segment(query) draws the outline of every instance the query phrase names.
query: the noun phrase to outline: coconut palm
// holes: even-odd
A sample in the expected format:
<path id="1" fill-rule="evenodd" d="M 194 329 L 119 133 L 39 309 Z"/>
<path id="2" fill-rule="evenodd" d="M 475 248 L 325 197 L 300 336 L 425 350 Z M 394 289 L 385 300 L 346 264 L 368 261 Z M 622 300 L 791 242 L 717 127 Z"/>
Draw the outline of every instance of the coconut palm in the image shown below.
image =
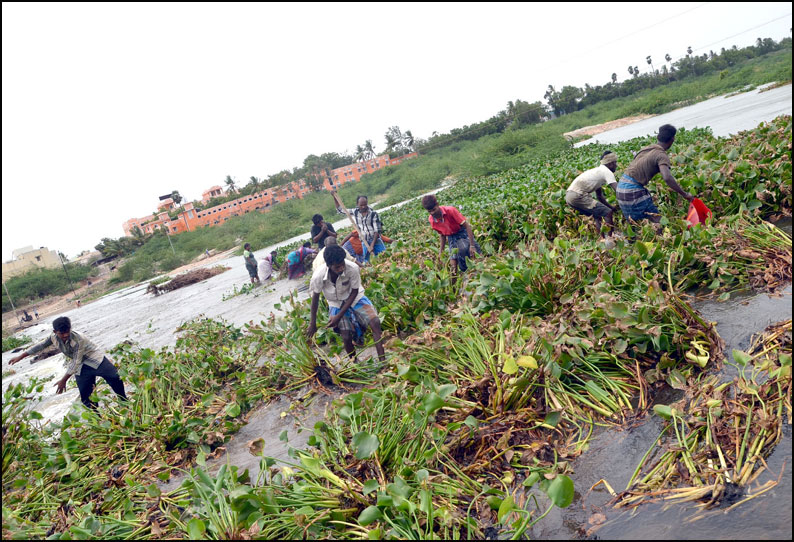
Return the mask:
<path id="1" fill-rule="evenodd" d="M 354 156 L 354 160 L 357 161 L 364 161 L 365 159 L 365 150 L 361 145 L 357 145 L 356 148 Z"/>
<path id="2" fill-rule="evenodd" d="M 410 130 L 406 130 L 402 137 L 402 143 L 405 148 L 412 152 L 415 150 L 415 139 Z"/>
<path id="3" fill-rule="evenodd" d="M 375 150 L 373 144 L 371 140 L 366 140 L 364 146 L 364 150 L 366 157 L 365 159 L 367 160 L 375 158 L 376 155 Z"/>
<path id="4" fill-rule="evenodd" d="M 232 193 L 236 192 L 235 182 L 231 176 L 227 175 L 225 181 L 226 186 L 227 184 L 227 192 Z"/>
<path id="5" fill-rule="evenodd" d="M 654 70 L 651 57 L 650 55 L 646 57 L 646 61 L 651 68 L 651 73 L 654 73 L 655 70 Z"/>

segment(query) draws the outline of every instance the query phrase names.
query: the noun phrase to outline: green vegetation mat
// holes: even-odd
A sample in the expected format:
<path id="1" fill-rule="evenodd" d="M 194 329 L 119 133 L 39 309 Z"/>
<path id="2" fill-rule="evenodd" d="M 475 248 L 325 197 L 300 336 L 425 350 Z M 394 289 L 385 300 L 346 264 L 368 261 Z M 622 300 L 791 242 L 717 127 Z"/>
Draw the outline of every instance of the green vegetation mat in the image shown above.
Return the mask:
<path id="1" fill-rule="evenodd" d="M 713 138 L 707 130 L 680 131 L 672 152 L 673 172 L 685 190 L 696 193 L 714 212 L 712 223 L 688 229 L 685 203 L 657 181 L 650 188 L 664 217 L 659 236 L 648 226 L 629 225 L 616 213 L 617 225 L 629 238 L 607 249 L 591 222 L 564 205 L 564 190 L 580 171 L 595 166 L 604 145 L 561 151 L 495 175 L 467 178 L 439 194 L 440 203 L 456 205 L 471 222 L 484 254 L 473 260 L 465 284 L 454 280 L 418 202 L 384 215 L 385 226 L 396 241 L 361 277 L 388 335 L 387 362 L 346 360 L 337 336 L 325 329 L 327 310 L 319 309 L 317 345 L 305 342 L 310 305 L 293 294 L 281 301 L 285 315 L 244 329 L 205 319 L 184 325 L 175 348 L 156 352 L 122 343 L 115 351 L 125 383 L 134 389 L 128 403 L 118 404 L 103 384 L 96 392 L 106 403 L 98 415 L 76 406 L 59 425 L 43 425 L 26 400 L 42 383 L 12 386 L 3 397 L 3 536 L 7 538 L 318 538 L 401 539 L 520 538 L 553 508 L 569 506 L 575 495 L 571 460 L 582 454 L 596 426 L 616 426 L 650 415 L 661 415 L 668 424 L 615 502 L 631 507 L 665 492 L 708 505 L 718 503 L 729 485 L 745 486 L 765 468 L 764 460 L 780 437 L 782 422 L 791 423 L 791 321 L 767 332 L 746 352 L 734 351 L 727 361 L 717 331 L 690 306 L 691 293 L 725 299 L 737 290 L 775 291 L 791 280 L 791 239 L 762 219 L 791 215 L 791 117 L 783 117 L 730 139 Z M 258 403 L 286 394 L 294 399 L 305 386 L 345 390 L 313 428 L 306 450 L 291 449 L 288 466 L 262 455 L 258 478 L 226 464 L 212 477 L 205 465 Z M 611 146 L 623 169 L 647 138 Z M 687 389 L 685 401 L 651 407 L 659 390 Z M 164 494 L 155 482 L 188 471 L 180 488 Z M 739 378 L 723 383 L 717 379 L 724 362 L 738 364 Z"/>

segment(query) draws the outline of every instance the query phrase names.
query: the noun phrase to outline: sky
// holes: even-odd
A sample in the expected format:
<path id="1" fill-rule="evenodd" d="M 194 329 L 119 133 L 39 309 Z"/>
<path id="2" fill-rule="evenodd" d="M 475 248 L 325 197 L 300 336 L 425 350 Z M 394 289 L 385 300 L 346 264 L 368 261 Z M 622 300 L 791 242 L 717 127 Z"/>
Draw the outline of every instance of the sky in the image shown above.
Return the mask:
<path id="1" fill-rule="evenodd" d="M 2 3 L 2 257 L 7 262 L 16 248 L 45 246 L 71 257 L 91 249 L 104 237 L 119 238 L 125 220 L 146 216 L 156 209 L 159 196 L 177 190 L 188 200 L 200 199 L 203 191 L 231 176 L 242 186 L 253 176 L 262 177 L 301 165 L 307 154 L 348 153 L 368 139 L 382 152 L 386 129 L 394 124 L 420 138 L 491 118 L 511 100 L 541 101 L 548 86 L 606 84 L 614 71 L 624 81 L 629 64 L 648 70 L 648 54 L 658 69 L 667 53 L 678 60 L 690 45 L 696 54 L 752 44 L 757 37 L 779 39 L 791 36 L 791 4 L 754 2 L 598 3 L 305 3 Z"/>

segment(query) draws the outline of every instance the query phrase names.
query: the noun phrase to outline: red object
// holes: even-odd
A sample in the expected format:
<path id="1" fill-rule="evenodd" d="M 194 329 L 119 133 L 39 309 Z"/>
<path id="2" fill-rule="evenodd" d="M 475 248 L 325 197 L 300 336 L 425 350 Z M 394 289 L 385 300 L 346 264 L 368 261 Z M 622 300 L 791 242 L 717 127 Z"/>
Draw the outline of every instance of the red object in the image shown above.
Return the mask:
<path id="1" fill-rule="evenodd" d="M 707 219 L 713 215 L 711 211 L 699 198 L 694 198 L 691 202 L 686 219 L 689 223 L 689 227 L 699 224 L 705 223 Z"/>

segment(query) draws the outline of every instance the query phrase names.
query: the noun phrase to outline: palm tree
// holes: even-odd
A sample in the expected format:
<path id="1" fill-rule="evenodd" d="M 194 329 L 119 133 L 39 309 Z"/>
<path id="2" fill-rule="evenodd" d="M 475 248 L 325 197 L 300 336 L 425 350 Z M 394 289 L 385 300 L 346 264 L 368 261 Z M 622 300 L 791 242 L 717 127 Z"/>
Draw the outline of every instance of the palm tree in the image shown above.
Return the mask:
<path id="1" fill-rule="evenodd" d="M 398 145 L 398 141 L 394 137 L 391 132 L 392 131 L 387 131 L 385 134 L 386 148 L 384 152 L 391 153 Z"/>
<path id="2" fill-rule="evenodd" d="M 225 184 L 228 186 L 227 192 L 232 193 L 236 192 L 235 182 L 232 178 L 231 176 L 227 175 L 225 180 Z"/>
<path id="3" fill-rule="evenodd" d="M 628 68 L 628 73 L 629 71 L 630 75 L 634 75 L 634 68 L 630 65 Z"/>
<path id="4" fill-rule="evenodd" d="M 611 76 L 612 82 L 614 84 L 618 83 L 617 82 L 617 74 L 613 72 Z"/>
<path id="5" fill-rule="evenodd" d="M 403 135 L 402 139 L 402 143 L 409 151 L 413 152 L 415 149 L 415 139 L 410 130 L 406 130 Z"/>
<path id="6" fill-rule="evenodd" d="M 651 57 L 650 55 L 646 57 L 646 61 L 651 67 L 651 73 L 654 73 L 655 70 L 654 70 Z"/>
<path id="7" fill-rule="evenodd" d="M 364 151 L 367 157 L 367 160 L 375 158 L 376 155 L 374 147 L 371 140 L 366 140 L 364 146 Z"/>
<path id="8" fill-rule="evenodd" d="M 357 145 L 356 150 L 354 156 L 354 160 L 357 161 L 364 161 L 365 159 L 365 150 L 361 145 Z"/>

